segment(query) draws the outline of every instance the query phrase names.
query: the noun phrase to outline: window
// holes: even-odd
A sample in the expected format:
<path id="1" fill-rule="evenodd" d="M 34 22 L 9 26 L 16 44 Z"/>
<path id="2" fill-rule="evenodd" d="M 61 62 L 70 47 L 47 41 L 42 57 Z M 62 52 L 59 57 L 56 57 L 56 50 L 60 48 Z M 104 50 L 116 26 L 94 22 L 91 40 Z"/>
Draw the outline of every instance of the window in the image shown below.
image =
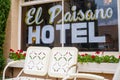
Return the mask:
<path id="1" fill-rule="evenodd" d="M 62 37 L 62 30 L 61 25 L 62 21 L 61 16 L 62 14 L 61 1 L 55 0 L 52 3 L 52 1 L 48 3 L 48 2 L 39 3 L 35 4 L 30 3 L 30 5 L 22 5 L 21 7 L 22 11 L 21 24 L 21 47 L 24 51 L 29 46 L 48 46 L 52 47 L 57 46 L 61 46 L 61 40 L 63 37 L 64 42 L 64 46 L 73 46 L 77 47 L 80 51 L 94 51 L 98 50 L 105 51 L 119 51 L 119 45 L 118 28 L 119 30 L 118 23 L 118 12 L 117 8 L 118 8 L 117 2 L 118 0 L 73 0 L 65 0 L 65 5 L 64 10 L 65 8 L 64 15 L 64 36 Z M 26 1 L 28 0 L 24 0 Z"/>

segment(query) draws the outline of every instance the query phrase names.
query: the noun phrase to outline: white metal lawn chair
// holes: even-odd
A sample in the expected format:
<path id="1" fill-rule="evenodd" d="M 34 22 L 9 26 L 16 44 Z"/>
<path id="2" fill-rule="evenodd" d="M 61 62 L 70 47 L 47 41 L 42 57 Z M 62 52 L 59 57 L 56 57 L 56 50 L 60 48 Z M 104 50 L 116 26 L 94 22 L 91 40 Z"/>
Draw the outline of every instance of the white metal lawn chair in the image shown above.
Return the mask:
<path id="1" fill-rule="evenodd" d="M 77 48 L 73 47 L 54 47 L 51 52 L 50 62 L 49 66 L 48 75 L 52 77 L 61 78 L 62 78 L 62 80 L 72 79 L 72 80 L 77 78 L 75 77 L 81 78 L 85 78 L 95 80 L 107 80 L 103 77 L 98 75 L 91 74 L 81 73 L 77 73 L 77 67 L 76 69 L 77 62 L 77 58 L 78 52 Z"/>
<path id="2" fill-rule="evenodd" d="M 85 78 L 96 80 L 105 80 L 104 77 L 96 75 L 90 74 L 80 73 L 76 73 L 77 67 L 76 69 L 77 60 L 78 50 L 74 47 L 56 47 L 51 50 L 49 49 L 51 48 L 43 47 L 29 47 L 27 50 L 27 56 L 26 54 L 25 64 L 23 70 L 19 73 L 17 77 L 12 79 L 7 79 L 10 80 L 44 80 L 44 79 L 44 78 L 40 79 L 42 78 L 28 77 L 24 76 L 20 76 L 23 71 L 26 74 L 38 76 L 44 76 L 48 74 L 49 77 L 58 78 L 60 78 L 64 80 L 69 79 L 73 79 L 73 78 L 75 79 L 76 77 Z M 6 79 L 5 78 L 5 72 L 8 66 L 13 63 L 18 62 L 16 61 L 14 62 L 12 62 L 7 65 L 4 70 L 3 76 L 3 80 L 8 80 Z M 49 80 L 49 79 L 48 77 L 47 79 L 45 79 L 46 80 L 48 79 Z M 50 80 L 54 80 L 52 79 L 50 79 Z M 50 57 L 50 61 L 49 59 Z"/>
<path id="3" fill-rule="evenodd" d="M 42 79 L 31 77 L 20 76 L 23 71 L 25 74 L 26 74 L 38 76 L 43 76 L 47 75 L 48 69 L 49 56 L 50 54 L 51 49 L 48 47 L 29 47 L 27 50 L 25 61 L 24 67 L 21 72 L 20 72 L 16 78 L 9 79 L 5 79 L 5 73 L 7 68 L 12 64 L 19 62 L 20 61 L 15 61 L 8 63 L 8 65 L 4 68 L 3 75 L 3 80 L 42 80 Z"/>
<path id="4" fill-rule="evenodd" d="M 119 62 L 117 68 L 114 75 L 112 80 L 120 80 L 120 60 Z"/>

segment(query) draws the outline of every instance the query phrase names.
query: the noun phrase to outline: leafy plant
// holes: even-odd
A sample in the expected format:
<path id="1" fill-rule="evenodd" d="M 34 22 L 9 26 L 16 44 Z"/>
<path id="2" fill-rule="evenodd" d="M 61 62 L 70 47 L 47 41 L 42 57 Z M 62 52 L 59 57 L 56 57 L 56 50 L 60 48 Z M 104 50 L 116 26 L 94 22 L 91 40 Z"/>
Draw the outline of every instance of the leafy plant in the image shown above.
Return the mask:
<path id="1" fill-rule="evenodd" d="M 94 54 L 86 54 L 88 53 L 80 54 L 78 57 L 78 62 L 83 63 L 93 62 L 98 63 L 118 63 L 120 59 L 120 55 L 117 57 L 116 57 L 113 55 L 103 55 L 103 51 L 101 55 L 100 56 L 100 52 L 98 51 Z"/>
<path id="2" fill-rule="evenodd" d="M 3 46 L 5 34 L 6 21 L 7 21 L 8 16 L 10 8 L 10 0 L 0 0 L 0 73 L 2 71 L 5 63 L 5 60 L 3 56 Z"/>
<path id="3" fill-rule="evenodd" d="M 5 64 L 5 57 L 4 59 L 2 52 L 3 54 L 3 50 L 1 48 L 0 51 L 0 70 L 1 72 Z"/>
<path id="4" fill-rule="evenodd" d="M 14 60 L 18 60 L 25 59 L 26 55 L 26 53 L 23 53 L 23 50 L 17 50 L 16 52 L 12 49 L 10 49 L 9 58 Z"/>

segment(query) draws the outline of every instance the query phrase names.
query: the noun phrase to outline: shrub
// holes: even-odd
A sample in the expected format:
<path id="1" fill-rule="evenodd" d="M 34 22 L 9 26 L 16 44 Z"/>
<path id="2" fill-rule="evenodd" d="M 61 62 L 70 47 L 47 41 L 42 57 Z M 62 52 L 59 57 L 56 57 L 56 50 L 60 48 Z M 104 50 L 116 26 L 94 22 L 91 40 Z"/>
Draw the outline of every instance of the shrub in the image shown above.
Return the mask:
<path id="1" fill-rule="evenodd" d="M 8 16 L 10 8 L 10 0 L 0 0 L 0 73 L 1 71 L 2 70 L 4 66 L 4 62 L 5 60 L 3 56 L 3 46 L 4 42 L 5 32 L 6 23 Z"/>
<path id="2" fill-rule="evenodd" d="M 118 63 L 120 59 L 120 55 L 117 57 L 116 57 L 113 55 L 103 55 L 103 52 L 100 53 L 102 53 L 101 56 L 99 51 L 98 51 L 94 54 L 89 54 L 85 53 L 78 55 L 78 62 L 83 63 L 93 62 L 98 63 Z"/>

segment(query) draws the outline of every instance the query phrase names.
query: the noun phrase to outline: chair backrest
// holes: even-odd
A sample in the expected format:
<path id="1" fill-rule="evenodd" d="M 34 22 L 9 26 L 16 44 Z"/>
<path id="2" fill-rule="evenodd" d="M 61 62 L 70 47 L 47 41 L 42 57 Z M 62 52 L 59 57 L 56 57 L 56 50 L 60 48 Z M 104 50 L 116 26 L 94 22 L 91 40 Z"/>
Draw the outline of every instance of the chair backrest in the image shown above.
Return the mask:
<path id="1" fill-rule="evenodd" d="M 49 57 L 51 49 L 48 47 L 39 47 L 31 46 L 33 47 L 29 47 L 27 50 L 25 62 L 24 67 L 24 73 L 33 75 L 44 76 L 46 75 L 48 71 Z"/>
<path id="2" fill-rule="evenodd" d="M 78 52 L 77 48 L 73 47 L 54 47 L 51 52 L 50 62 L 49 66 L 48 75 L 52 77 L 61 78 L 65 77 L 67 73 L 67 70 L 69 74 L 70 73 L 75 73 L 76 71 L 76 67 L 71 68 L 69 71 L 68 70 L 69 68 L 74 65 L 77 64 L 77 58 Z"/>

